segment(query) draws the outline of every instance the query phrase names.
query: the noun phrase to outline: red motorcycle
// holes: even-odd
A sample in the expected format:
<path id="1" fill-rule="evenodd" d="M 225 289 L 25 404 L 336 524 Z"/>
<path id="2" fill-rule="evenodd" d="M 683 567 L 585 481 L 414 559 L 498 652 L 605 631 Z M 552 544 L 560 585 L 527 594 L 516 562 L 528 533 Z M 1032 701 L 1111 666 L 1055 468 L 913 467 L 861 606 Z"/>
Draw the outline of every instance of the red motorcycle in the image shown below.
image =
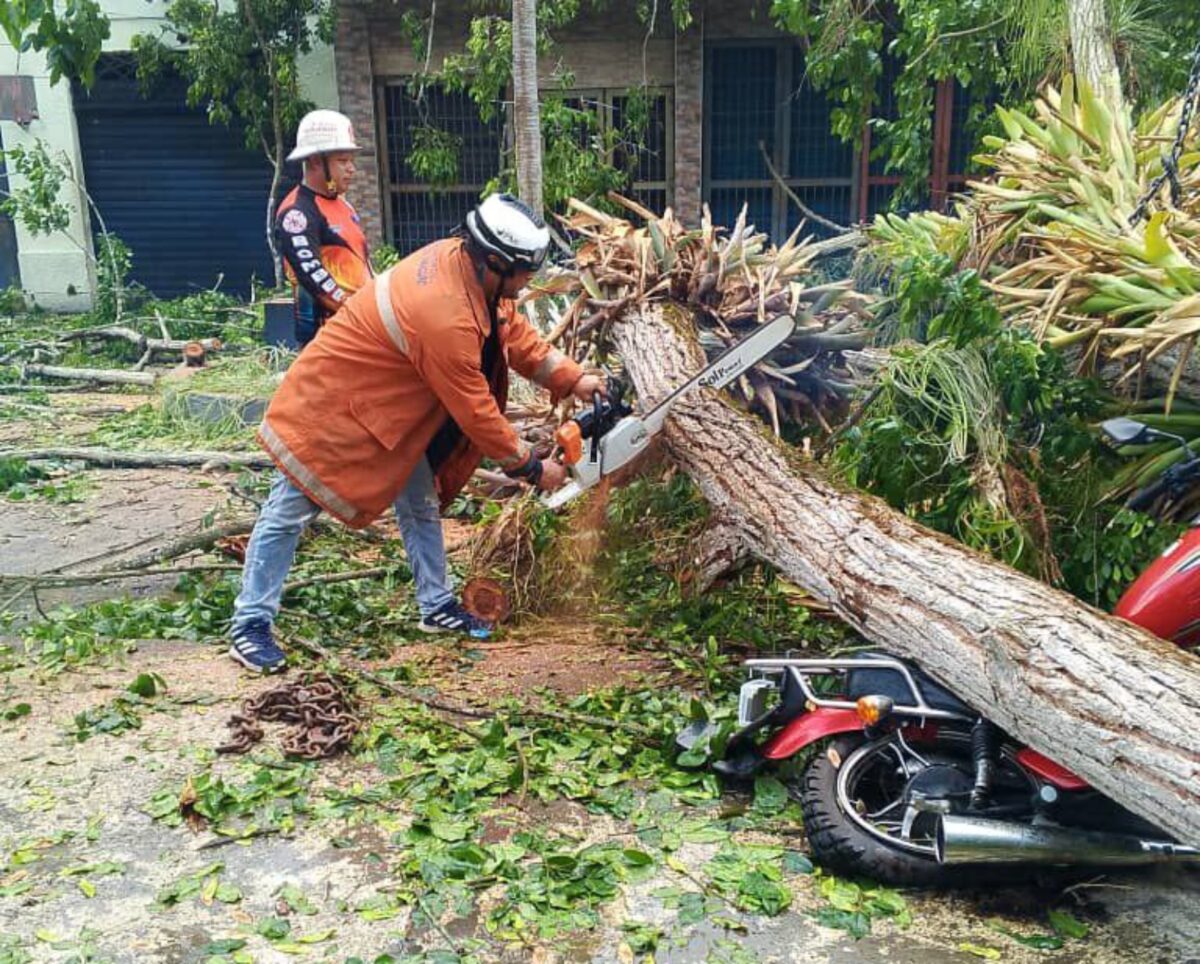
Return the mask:
<path id="1" fill-rule="evenodd" d="M 1133 865 L 1173 861 L 1200 861 L 1200 850 L 1175 843 L 1161 830 L 1092 789 L 1083 779 L 1031 748 L 1017 744 L 912 663 L 882 654 L 866 654 L 851 658 L 811 659 L 772 658 L 748 660 L 751 677 L 740 689 L 738 730 L 730 737 L 714 770 L 739 781 L 803 755 L 810 759 L 788 782 L 802 809 L 807 835 L 815 857 L 829 868 L 906 886 L 946 884 L 978 871 L 979 864 Z M 1149 567 L 1122 596 L 1115 613 L 1187 648 L 1200 642 L 1200 528 L 1193 528 Z M 1200 460 L 1184 447 L 1187 455 L 1151 486 L 1134 494 L 1127 504 L 1143 511 L 1162 498 L 1181 498 L 1200 480 Z M 1172 436 L 1123 417 L 1103 423 L 1104 432 L 1117 444 L 1139 444 Z M 705 738 L 705 728 L 698 724 L 678 737 L 686 749 Z"/>

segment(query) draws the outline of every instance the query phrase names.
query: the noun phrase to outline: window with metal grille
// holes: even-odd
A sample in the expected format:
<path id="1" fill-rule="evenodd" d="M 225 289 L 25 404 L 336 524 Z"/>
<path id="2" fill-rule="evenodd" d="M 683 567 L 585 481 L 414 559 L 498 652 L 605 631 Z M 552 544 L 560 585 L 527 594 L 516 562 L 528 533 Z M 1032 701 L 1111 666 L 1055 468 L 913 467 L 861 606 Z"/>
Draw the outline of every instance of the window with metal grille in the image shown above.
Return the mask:
<path id="1" fill-rule="evenodd" d="M 853 150 L 830 133 L 831 102 L 822 94 L 812 90 L 805 80 L 803 52 L 794 44 L 714 45 L 707 55 L 704 181 L 704 194 L 717 224 L 733 225 L 744 203 L 747 207 L 747 221 L 781 241 L 803 217 L 788 193 L 796 195 L 810 210 L 839 224 L 847 223 L 851 218 L 853 187 Z M 807 230 L 817 234 L 827 233 L 819 223 L 810 221 Z M 771 175 L 772 165 L 780 178 Z"/>
<path id="2" fill-rule="evenodd" d="M 499 114 L 487 123 L 480 119 L 478 108 L 467 94 L 450 92 L 428 86 L 419 102 L 403 81 L 385 82 L 379 92 L 384 147 L 381 158 L 385 188 L 385 222 L 388 239 L 404 255 L 448 234 L 477 202 L 487 182 L 499 173 L 502 141 L 502 120 Z M 452 185 L 436 189 L 418 178 L 408 162 L 419 130 L 427 126 L 450 134 L 458 143 L 458 177 Z"/>
<path id="3" fill-rule="evenodd" d="M 795 194 L 808 209 L 840 225 L 868 219 L 889 207 L 901 176 L 887 172 L 884 158 L 871 159 L 871 129 L 863 132 L 863 150 L 858 153 L 831 133 L 832 100 L 806 83 L 803 51 L 791 41 L 715 44 L 706 51 L 703 193 L 717 224 L 732 226 L 744 204 L 747 208 L 747 221 L 780 241 L 801 222 L 802 214 L 789 195 Z M 945 207 L 949 193 L 964 186 L 967 158 L 974 146 L 966 123 L 972 103 L 967 91 L 954 81 L 943 81 L 934 89 L 933 148 L 928 194 L 915 205 Z M 885 53 L 875 115 L 890 120 L 897 116 L 894 88 L 900 65 Z M 810 220 L 805 230 L 819 237 L 831 233 L 823 224 Z M 780 179 L 773 178 L 763 153 L 769 157 Z"/>
<path id="4" fill-rule="evenodd" d="M 385 82 L 379 89 L 379 112 L 383 127 L 382 175 L 385 186 L 385 218 L 387 237 L 403 255 L 447 235 L 476 203 L 486 184 L 500 172 L 504 142 L 503 119 L 499 114 L 489 122 L 481 121 L 476 104 L 466 95 L 429 87 L 419 102 L 403 80 Z M 645 129 L 636 140 L 619 137 L 625 127 L 632 97 L 624 90 L 591 89 L 566 92 L 562 99 L 572 109 L 595 111 L 597 129 L 606 141 L 611 131 L 618 134 L 612 160 L 631 172 L 630 196 L 655 211 L 661 211 L 670 199 L 673 168 L 670 95 L 662 91 L 649 91 Z M 418 131 L 427 126 L 450 134 L 458 143 L 458 179 L 451 185 L 435 189 L 413 172 L 409 160 Z M 590 149 L 588 125 L 579 124 L 580 149 Z"/>
<path id="5" fill-rule="evenodd" d="M 631 173 L 630 197 L 656 213 L 661 213 L 670 202 L 673 195 L 673 116 L 669 94 L 651 91 L 646 98 L 644 126 L 635 140 L 617 140 L 614 163 Z M 626 94 L 613 94 L 610 101 L 612 106 L 611 119 L 615 130 L 622 131 L 627 128 L 631 113 L 634 109 L 633 97 Z"/>
<path id="6" fill-rule="evenodd" d="M 571 90 L 562 98 L 565 105 L 575 110 L 592 112 L 597 120 L 591 131 L 586 124 L 580 124 L 577 140 L 581 149 L 592 149 L 597 131 L 601 143 L 612 144 L 609 160 L 619 169 L 628 173 L 629 181 L 624 194 L 659 214 L 668 205 L 672 192 L 673 157 L 672 116 L 670 96 L 666 91 L 649 90 L 642 104 L 634 101 L 642 96 L 610 89 Z"/>

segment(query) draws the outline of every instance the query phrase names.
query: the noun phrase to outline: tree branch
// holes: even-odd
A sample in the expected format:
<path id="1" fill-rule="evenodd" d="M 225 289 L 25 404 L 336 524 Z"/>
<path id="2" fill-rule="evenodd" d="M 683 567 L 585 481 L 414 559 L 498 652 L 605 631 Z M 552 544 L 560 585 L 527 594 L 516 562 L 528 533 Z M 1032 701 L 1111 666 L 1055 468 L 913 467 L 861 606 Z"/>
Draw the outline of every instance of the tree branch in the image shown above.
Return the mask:
<path id="1" fill-rule="evenodd" d="M 806 218 L 816 222 L 840 234 L 851 232 L 851 228 L 840 225 L 818 214 L 807 206 L 783 179 L 773 164 L 763 142 L 761 140 L 758 145 L 764 161 L 772 177 Z"/>
<path id="2" fill-rule="evenodd" d="M 975 27 L 941 34 L 933 39 L 919 55 L 904 66 L 906 70 L 912 69 L 939 44 L 943 41 L 986 31 L 1001 24 L 1010 16 L 1005 14 L 989 23 Z"/>

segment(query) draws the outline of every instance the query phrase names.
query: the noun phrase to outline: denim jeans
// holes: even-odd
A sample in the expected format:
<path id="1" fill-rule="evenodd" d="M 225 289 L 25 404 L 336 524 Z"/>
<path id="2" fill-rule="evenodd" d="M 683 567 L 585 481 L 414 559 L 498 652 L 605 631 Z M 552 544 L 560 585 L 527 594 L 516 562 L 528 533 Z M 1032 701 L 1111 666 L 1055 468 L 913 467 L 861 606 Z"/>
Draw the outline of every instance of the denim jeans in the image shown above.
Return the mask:
<path id="1" fill-rule="evenodd" d="M 261 510 L 247 547 L 241 590 L 234 604 L 233 632 L 253 621 L 273 622 L 279 610 L 284 584 L 303 530 L 322 510 L 281 472 L 277 472 L 268 497 Z M 455 597 L 449 586 L 440 513 L 431 470 L 427 461 L 423 458 L 414 469 L 404 489 L 396 499 L 393 505 L 414 579 L 416 600 L 422 616 L 430 614 Z"/>

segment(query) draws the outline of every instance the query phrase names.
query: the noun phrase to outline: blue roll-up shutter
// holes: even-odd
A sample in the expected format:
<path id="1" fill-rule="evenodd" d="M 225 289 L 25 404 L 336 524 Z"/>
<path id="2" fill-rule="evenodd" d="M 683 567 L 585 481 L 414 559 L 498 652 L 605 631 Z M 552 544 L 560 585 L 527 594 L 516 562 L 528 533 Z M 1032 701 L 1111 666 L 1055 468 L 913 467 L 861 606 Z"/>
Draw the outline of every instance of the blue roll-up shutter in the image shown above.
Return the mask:
<path id="1" fill-rule="evenodd" d="M 270 285 L 274 277 L 264 229 L 266 204 L 272 173 L 263 153 L 246 150 L 241 129 L 210 124 L 203 111 L 186 106 L 186 83 L 176 77 L 161 81 L 142 97 L 129 55 L 104 55 L 91 92 L 75 87 L 74 100 L 86 186 L 111 232 L 127 244 L 133 253 L 132 278 L 160 297 L 172 297 L 212 287 L 223 274 L 221 290 L 246 295 L 253 277 Z"/>
<path id="2" fill-rule="evenodd" d="M 0 212 L 0 291 L 10 287 L 20 287 L 20 278 L 15 229 L 12 220 L 7 214 Z M 2 137 L 0 137 L 0 198 L 8 195 L 8 181 L 3 152 L 4 147 Z"/>

